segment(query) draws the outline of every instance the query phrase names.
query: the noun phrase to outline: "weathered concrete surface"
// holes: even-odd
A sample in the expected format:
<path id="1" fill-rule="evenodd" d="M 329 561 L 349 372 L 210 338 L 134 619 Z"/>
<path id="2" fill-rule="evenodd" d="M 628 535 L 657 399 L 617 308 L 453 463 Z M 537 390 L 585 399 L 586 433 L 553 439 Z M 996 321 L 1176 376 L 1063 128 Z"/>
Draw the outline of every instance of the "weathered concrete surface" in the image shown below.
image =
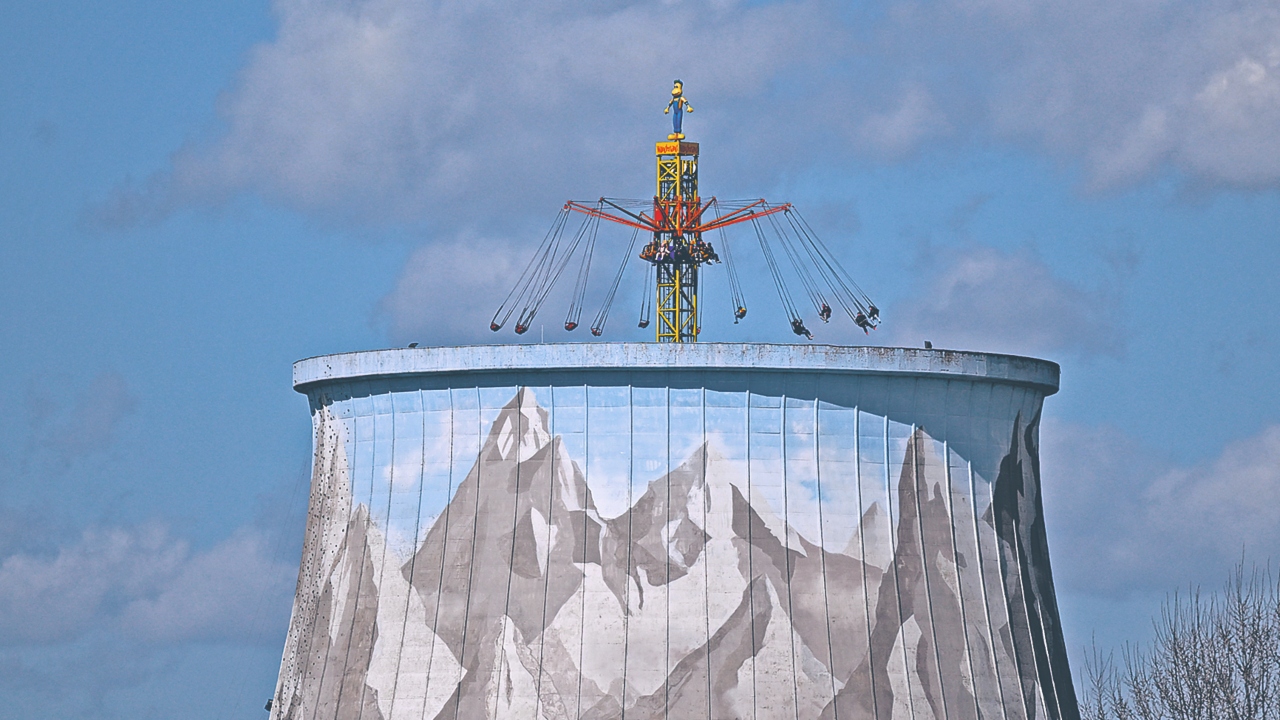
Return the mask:
<path id="1" fill-rule="evenodd" d="M 541 345 L 382 351 L 308 359 L 295 365 L 296 386 L 311 399 L 315 438 L 312 498 L 295 605 L 272 712 L 275 719 L 662 718 L 1025 720 L 1079 720 L 1052 585 L 1040 493 L 1038 423 L 1043 397 L 1057 388 L 1058 366 L 1043 361 L 968 353 L 799 346 Z"/>
<path id="2" fill-rule="evenodd" d="M 967 376 L 1035 386 L 1048 395 L 1058 390 L 1060 369 L 1056 363 L 1025 357 L 949 350 L 850 346 L 732 343 L 661 344 L 653 343 L 553 343 L 537 344 L 407 348 L 325 355 L 302 360 L 294 364 L 294 387 L 302 393 L 314 383 L 330 380 L 411 374 L 527 370 L 610 369 L 736 369 L 788 371 L 812 370 L 885 373 L 916 376 Z"/>

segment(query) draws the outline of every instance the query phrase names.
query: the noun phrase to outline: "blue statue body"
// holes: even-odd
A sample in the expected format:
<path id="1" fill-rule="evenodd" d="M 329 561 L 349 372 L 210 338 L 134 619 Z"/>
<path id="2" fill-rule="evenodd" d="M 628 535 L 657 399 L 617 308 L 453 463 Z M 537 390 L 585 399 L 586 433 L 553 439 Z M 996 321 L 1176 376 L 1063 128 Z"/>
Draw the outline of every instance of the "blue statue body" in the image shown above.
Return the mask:
<path id="1" fill-rule="evenodd" d="M 676 79 L 671 93 L 672 98 L 663 114 L 672 114 L 673 128 L 673 133 L 668 136 L 668 140 L 683 140 L 685 136 L 682 132 L 682 121 L 684 112 L 693 112 L 693 107 L 683 95 L 683 88 L 682 81 Z"/>

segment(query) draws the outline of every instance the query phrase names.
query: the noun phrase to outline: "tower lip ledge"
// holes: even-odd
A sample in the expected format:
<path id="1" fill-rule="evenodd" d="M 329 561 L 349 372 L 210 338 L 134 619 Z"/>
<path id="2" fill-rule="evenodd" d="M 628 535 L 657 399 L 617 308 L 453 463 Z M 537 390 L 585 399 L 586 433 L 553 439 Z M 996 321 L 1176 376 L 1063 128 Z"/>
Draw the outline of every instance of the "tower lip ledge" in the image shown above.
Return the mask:
<path id="1" fill-rule="evenodd" d="M 904 376 L 982 380 L 1031 386 L 1050 396 L 1059 389 L 1060 366 L 1052 361 L 1013 355 L 968 351 L 871 346 L 843 346 L 815 344 L 737 343 L 582 343 L 578 342 L 416 347 L 373 350 L 320 355 L 299 360 L 293 364 L 293 387 L 303 394 L 322 384 L 377 377 L 558 371 L 630 371 L 705 370 L 792 372 Z"/>

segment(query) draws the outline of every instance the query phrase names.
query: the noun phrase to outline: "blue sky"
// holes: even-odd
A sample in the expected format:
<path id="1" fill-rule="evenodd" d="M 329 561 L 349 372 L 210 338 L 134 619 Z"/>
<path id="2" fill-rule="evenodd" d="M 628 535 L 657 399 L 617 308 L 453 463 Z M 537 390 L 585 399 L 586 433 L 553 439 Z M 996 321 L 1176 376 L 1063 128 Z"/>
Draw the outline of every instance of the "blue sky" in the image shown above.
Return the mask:
<path id="1" fill-rule="evenodd" d="M 488 318 L 564 199 L 650 194 L 652 142 L 668 132 L 662 110 L 671 79 L 680 76 L 696 109 L 684 127 L 701 144 L 703 193 L 795 202 L 884 311 L 875 342 L 1016 352 L 1061 362 L 1063 390 L 1046 402 L 1044 469 L 1055 570 L 1071 647 L 1140 640 L 1165 594 L 1192 583 L 1215 587 L 1241 555 L 1264 562 L 1280 549 L 1280 380 L 1275 372 L 1280 203 L 1280 11 L 1260 0 L 1075 0 L 552 2 L 361 0 L 76 3 L 0 4 L 0 348 L 0 675 L 1 717 L 257 717 L 274 681 L 296 569 L 310 448 L 306 402 L 290 388 L 290 362 L 313 354 L 399 345 L 513 341 L 487 332 Z M 748 321 L 731 325 L 723 277 L 707 274 L 707 340 L 791 340 L 761 268 L 741 250 L 751 295 Z M 632 268 L 605 339 L 644 339 L 633 325 L 641 278 Z M 819 342 L 862 342 L 861 336 L 836 325 L 816 327 Z M 558 329 L 560 306 L 547 311 L 547 340 L 578 339 Z"/>

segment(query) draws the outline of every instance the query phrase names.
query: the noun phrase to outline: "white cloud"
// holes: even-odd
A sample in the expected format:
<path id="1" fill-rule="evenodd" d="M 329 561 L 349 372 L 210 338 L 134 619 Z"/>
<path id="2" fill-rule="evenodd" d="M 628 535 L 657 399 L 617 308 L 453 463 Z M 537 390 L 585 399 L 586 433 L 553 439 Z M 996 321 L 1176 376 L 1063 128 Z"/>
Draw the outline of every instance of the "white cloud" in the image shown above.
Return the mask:
<path id="1" fill-rule="evenodd" d="M 410 256 L 393 289 L 380 303 L 380 313 L 388 322 L 390 334 L 398 343 L 412 341 L 436 345 L 490 340 L 489 323 L 497 304 L 492 297 L 499 288 L 504 292 L 513 285 L 529 254 L 527 250 L 518 250 L 505 241 L 467 236 L 450 242 L 421 246 Z"/>
<path id="2" fill-rule="evenodd" d="M 1280 558 L 1280 425 L 1268 426 L 1254 435 L 1228 444 L 1217 457 L 1189 466 L 1178 466 L 1117 428 L 1084 426 L 1050 421 L 1043 426 L 1042 466 L 1057 575 L 1062 591 L 1115 595 L 1147 590 L 1170 592 L 1193 582 L 1215 587 L 1243 554 L 1260 561 Z"/>
<path id="3" fill-rule="evenodd" d="M 41 557 L 22 554 L 11 555 L 0 562 L 0 636 L 8 641 L 47 642 L 67 639 L 89 630 L 102 620 L 100 613 L 110 604 L 125 597 L 148 592 L 177 570 L 187 554 L 185 545 L 174 543 L 156 527 L 131 531 L 116 529 L 86 531 L 77 544 L 62 548 L 55 557 Z"/>
<path id="4" fill-rule="evenodd" d="M 1081 288 L 1056 276 L 1030 247 L 1008 252 L 987 246 L 973 245 L 966 248 L 930 251 L 926 257 L 927 272 L 921 290 L 895 310 L 893 325 L 885 327 L 899 343 L 915 347 L 928 338 L 936 347 L 1036 355 L 1066 352 L 1117 354 L 1124 345 L 1114 312 L 1117 304 L 1107 291 Z"/>
<path id="5" fill-rule="evenodd" d="M 133 636 L 155 641 L 173 641 L 191 639 L 256 639 L 263 629 L 276 626 L 275 621 L 288 616 L 279 612 L 289 606 L 296 577 L 296 569 L 271 557 L 263 534 L 242 530 L 206 552 L 192 555 L 153 592 L 135 598 L 121 609 L 120 626 Z"/>
<path id="6" fill-rule="evenodd" d="M 526 3 L 398 0 L 327 1 L 277 0 L 278 39 L 257 47 L 221 106 L 226 132 L 212 145 L 186 147 L 175 154 L 171 169 L 139 188 L 122 190 L 103 211 L 109 221 L 135 221 L 187 202 L 219 201 L 239 191 L 252 190 L 304 211 L 370 220 L 426 220 L 455 227 L 494 218 L 497 208 L 537 197 L 536 207 L 562 200 L 567 189 L 599 194 L 602 181 L 628 166 L 667 125 L 661 114 L 671 80 L 684 73 L 697 112 L 689 120 L 705 134 L 726 121 L 724 109 L 734 98 L 759 97 L 780 70 L 812 61 L 833 45 L 820 3 L 810 0 L 764 5 L 698 1 L 681 3 L 547 0 Z M 771 108 L 759 107 L 753 115 L 768 120 Z"/>
<path id="7" fill-rule="evenodd" d="M 891 110 L 871 113 L 860 126 L 858 137 L 869 149 L 891 157 L 912 151 L 930 136 L 943 133 L 948 129 L 946 119 L 928 89 L 917 82 L 903 88 L 895 99 L 895 105 Z"/>
<path id="8" fill-rule="evenodd" d="M 671 79 L 682 75 L 697 111 L 687 122 L 699 139 L 721 149 L 725 177 L 744 179 L 744 188 L 763 188 L 797 167 L 841 161 L 853 152 L 895 158 L 938 139 L 1018 142 L 1084 168 L 1089 185 L 1101 189 L 1136 182 L 1171 167 L 1197 183 L 1241 187 L 1273 186 L 1280 178 L 1280 10 L 1264 0 L 944 0 L 932 3 L 884 0 L 856 9 L 826 0 L 782 0 L 775 2 L 620 0 L 536 0 L 532 2 L 441 0 L 276 0 L 278 37 L 257 47 L 219 105 L 223 128 L 213 141 L 180 148 L 168 168 L 134 187 L 121 187 L 98 213 L 108 222 L 129 223 L 161 216 L 185 204 L 217 203 L 242 192 L 254 192 L 301 211 L 362 222 L 425 221 L 452 232 L 510 222 L 522 210 L 544 211 L 566 197 L 647 192 L 640 169 L 646 143 L 666 131 L 660 111 Z M 638 180 L 619 188 L 618 177 Z"/>
<path id="9" fill-rule="evenodd" d="M 157 642 L 190 639 L 246 639 L 261 631 L 252 622 L 278 621 L 280 605 L 287 607 L 294 569 L 269 557 L 260 534 L 242 530 L 206 552 L 192 553 L 187 544 L 155 526 L 138 528 L 111 528 L 86 531 L 76 543 L 61 548 L 53 557 L 19 553 L 0 559 L 0 644 L 65 642 L 93 632 L 124 632 L 131 638 Z"/>
<path id="10" fill-rule="evenodd" d="M 1180 150 L 1189 165 L 1203 175 L 1218 176 L 1230 182 L 1246 185 L 1274 184 L 1280 160 L 1280 149 L 1275 141 L 1273 129 L 1280 123 L 1280 37 L 1275 37 L 1271 46 L 1257 56 L 1243 56 L 1231 67 L 1212 76 L 1191 102 L 1189 141 Z"/>
<path id="11" fill-rule="evenodd" d="M 938 49 L 938 33 L 964 27 L 975 49 L 960 49 L 950 60 L 977 70 L 987 86 L 985 108 L 996 136 L 1023 137 L 1064 158 L 1083 161 L 1093 187 L 1104 188 L 1140 180 L 1171 166 L 1199 183 L 1242 187 L 1273 186 L 1280 177 L 1280 143 L 1272 131 L 1280 114 L 1280 88 L 1275 77 L 1280 59 L 1280 9 L 1262 0 L 1191 2 L 1180 0 L 1126 0 L 1121 2 L 1050 0 L 976 3 L 958 0 L 937 4 L 919 21 L 927 49 Z"/>

